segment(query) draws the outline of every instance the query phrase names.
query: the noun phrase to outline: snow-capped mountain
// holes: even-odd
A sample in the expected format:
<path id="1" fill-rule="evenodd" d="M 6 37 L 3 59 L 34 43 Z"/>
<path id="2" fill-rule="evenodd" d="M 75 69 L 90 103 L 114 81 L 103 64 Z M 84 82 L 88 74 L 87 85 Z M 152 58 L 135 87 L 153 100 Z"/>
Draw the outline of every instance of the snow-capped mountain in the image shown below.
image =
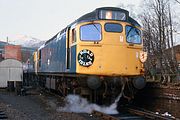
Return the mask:
<path id="1" fill-rule="evenodd" d="M 18 36 L 12 41 L 9 41 L 16 45 L 22 45 L 24 47 L 38 48 L 39 47 L 46 42 L 39 39 L 29 36 L 25 35 L 20 35 Z"/>
<path id="2" fill-rule="evenodd" d="M 46 42 L 44 41 L 42 41 L 38 39 L 33 38 L 28 40 L 22 44 L 20 44 L 24 47 L 38 48 Z"/>

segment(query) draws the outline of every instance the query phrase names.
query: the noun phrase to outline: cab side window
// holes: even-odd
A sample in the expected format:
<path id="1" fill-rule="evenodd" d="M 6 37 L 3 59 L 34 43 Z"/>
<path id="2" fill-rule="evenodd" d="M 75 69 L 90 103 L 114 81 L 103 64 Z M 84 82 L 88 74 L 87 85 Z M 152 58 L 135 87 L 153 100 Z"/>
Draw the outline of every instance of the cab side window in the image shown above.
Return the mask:
<path id="1" fill-rule="evenodd" d="M 74 29 L 72 29 L 72 43 L 76 42 L 76 30 Z"/>

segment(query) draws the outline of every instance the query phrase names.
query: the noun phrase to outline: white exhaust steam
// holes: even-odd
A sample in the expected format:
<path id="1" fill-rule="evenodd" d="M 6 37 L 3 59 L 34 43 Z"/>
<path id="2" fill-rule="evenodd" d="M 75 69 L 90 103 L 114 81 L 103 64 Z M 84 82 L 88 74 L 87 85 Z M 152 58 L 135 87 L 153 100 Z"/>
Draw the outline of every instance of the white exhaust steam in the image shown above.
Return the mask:
<path id="1" fill-rule="evenodd" d="M 100 106 L 96 104 L 89 103 L 86 99 L 81 97 L 78 95 L 68 95 L 65 100 L 66 100 L 66 103 L 64 107 L 61 107 L 57 109 L 57 111 L 62 112 L 68 112 L 83 113 L 92 113 L 94 110 L 97 111 L 107 114 L 118 114 L 117 107 L 118 102 L 122 96 L 124 88 L 124 87 L 123 85 L 121 92 L 117 98 L 116 99 L 114 103 L 107 107 L 105 106 Z"/>

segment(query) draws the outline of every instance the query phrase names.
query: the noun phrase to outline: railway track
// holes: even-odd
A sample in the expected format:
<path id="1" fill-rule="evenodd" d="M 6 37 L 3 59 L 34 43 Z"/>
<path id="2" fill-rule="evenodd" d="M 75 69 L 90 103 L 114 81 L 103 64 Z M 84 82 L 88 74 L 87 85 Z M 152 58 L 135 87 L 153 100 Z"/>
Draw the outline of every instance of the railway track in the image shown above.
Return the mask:
<path id="1" fill-rule="evenodd" d="M 156 119 L 157 120 L 175 120 L 177 119 L 171 116 L 163 116 L 162 114 L 158 114 L 154 112 L 132 106 L 127 106 L 129 107 L 123 107 L 120 112 L 119 114 L 113 115 L 104 114 L 104 113 L 97 111 L 93 111 L 92 115 L 101 120 L 148 120 L 146 119 L 152 120 Z M 44 89 L 40 89 L 47 94 L 54 96 L 57 98 L 59 98 L 63 99 L 63 97 L 49 91 Z"/>
<path id="2" fill-rule="evenodd" d="M 146 119 L 152 120 L 156 119 L 157 120 L 175 120 L 175 118 L 173 117 L 164 116 L 160 114 L 157 114 L 153 112 L 146 110 L 142 110 L 135 108 L 137 109 L 133 108 L 123 108 L 122 112 L 118 114 L 114 115 L 109 115 L 102 113 L 98 111 L 93 111 L 93 113 L 92 114 L 98 118 L 104 120 L 133 120 L 131 119 L 136 120 L 148 120 Z"/>
<path id="3" fill-rule="evenodd" d="M 123 113 L 114 115 L 110 115 L 102 113 L 98 111 L 93 111 L 93 113 L 91 113 L 99 119 L 106 120 L 133 120 L 131 119 L 136 120 L 143 120 L 144 118 L 140 116 L 136 115 L 133 115 L 129 113 Z"/>
<path id="4" fill-rule="evenodd" d="M 4 111 L 0 111 L 0 120 L 5 119 L 7 119 L 8 118 Z"/>
<path id="5" fill-rule="evenodd" d="M 175 120 L 175 117 L 171 116 L 164 116 L 160 114 L 157 114 L 154 112 L 143 109 L 130 108 L 126 108 L 126 112 L 127 111 L 132 114 L 135 114 L 141 116 L 145 118 L 151 119 L 155 120 L 153 119 L 164 120 Z"/>

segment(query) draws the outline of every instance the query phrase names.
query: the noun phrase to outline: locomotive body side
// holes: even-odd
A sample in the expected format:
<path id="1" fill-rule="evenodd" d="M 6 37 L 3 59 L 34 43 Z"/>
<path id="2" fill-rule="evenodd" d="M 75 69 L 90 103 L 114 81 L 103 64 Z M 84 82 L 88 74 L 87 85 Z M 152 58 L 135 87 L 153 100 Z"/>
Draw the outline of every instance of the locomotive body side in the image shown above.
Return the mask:
<path id="1" fill-rule="evenodd" d="M 41 74 L 45 74 L 45 75 L 65 73 L 66 71 L 66 38 L 66 32 L 62 32 L 64 33 L 59 33 L 50 41 L 46 42 L 44 46 L 40 49 L 38 50 L 39 54 L 38 73 Z"/>

